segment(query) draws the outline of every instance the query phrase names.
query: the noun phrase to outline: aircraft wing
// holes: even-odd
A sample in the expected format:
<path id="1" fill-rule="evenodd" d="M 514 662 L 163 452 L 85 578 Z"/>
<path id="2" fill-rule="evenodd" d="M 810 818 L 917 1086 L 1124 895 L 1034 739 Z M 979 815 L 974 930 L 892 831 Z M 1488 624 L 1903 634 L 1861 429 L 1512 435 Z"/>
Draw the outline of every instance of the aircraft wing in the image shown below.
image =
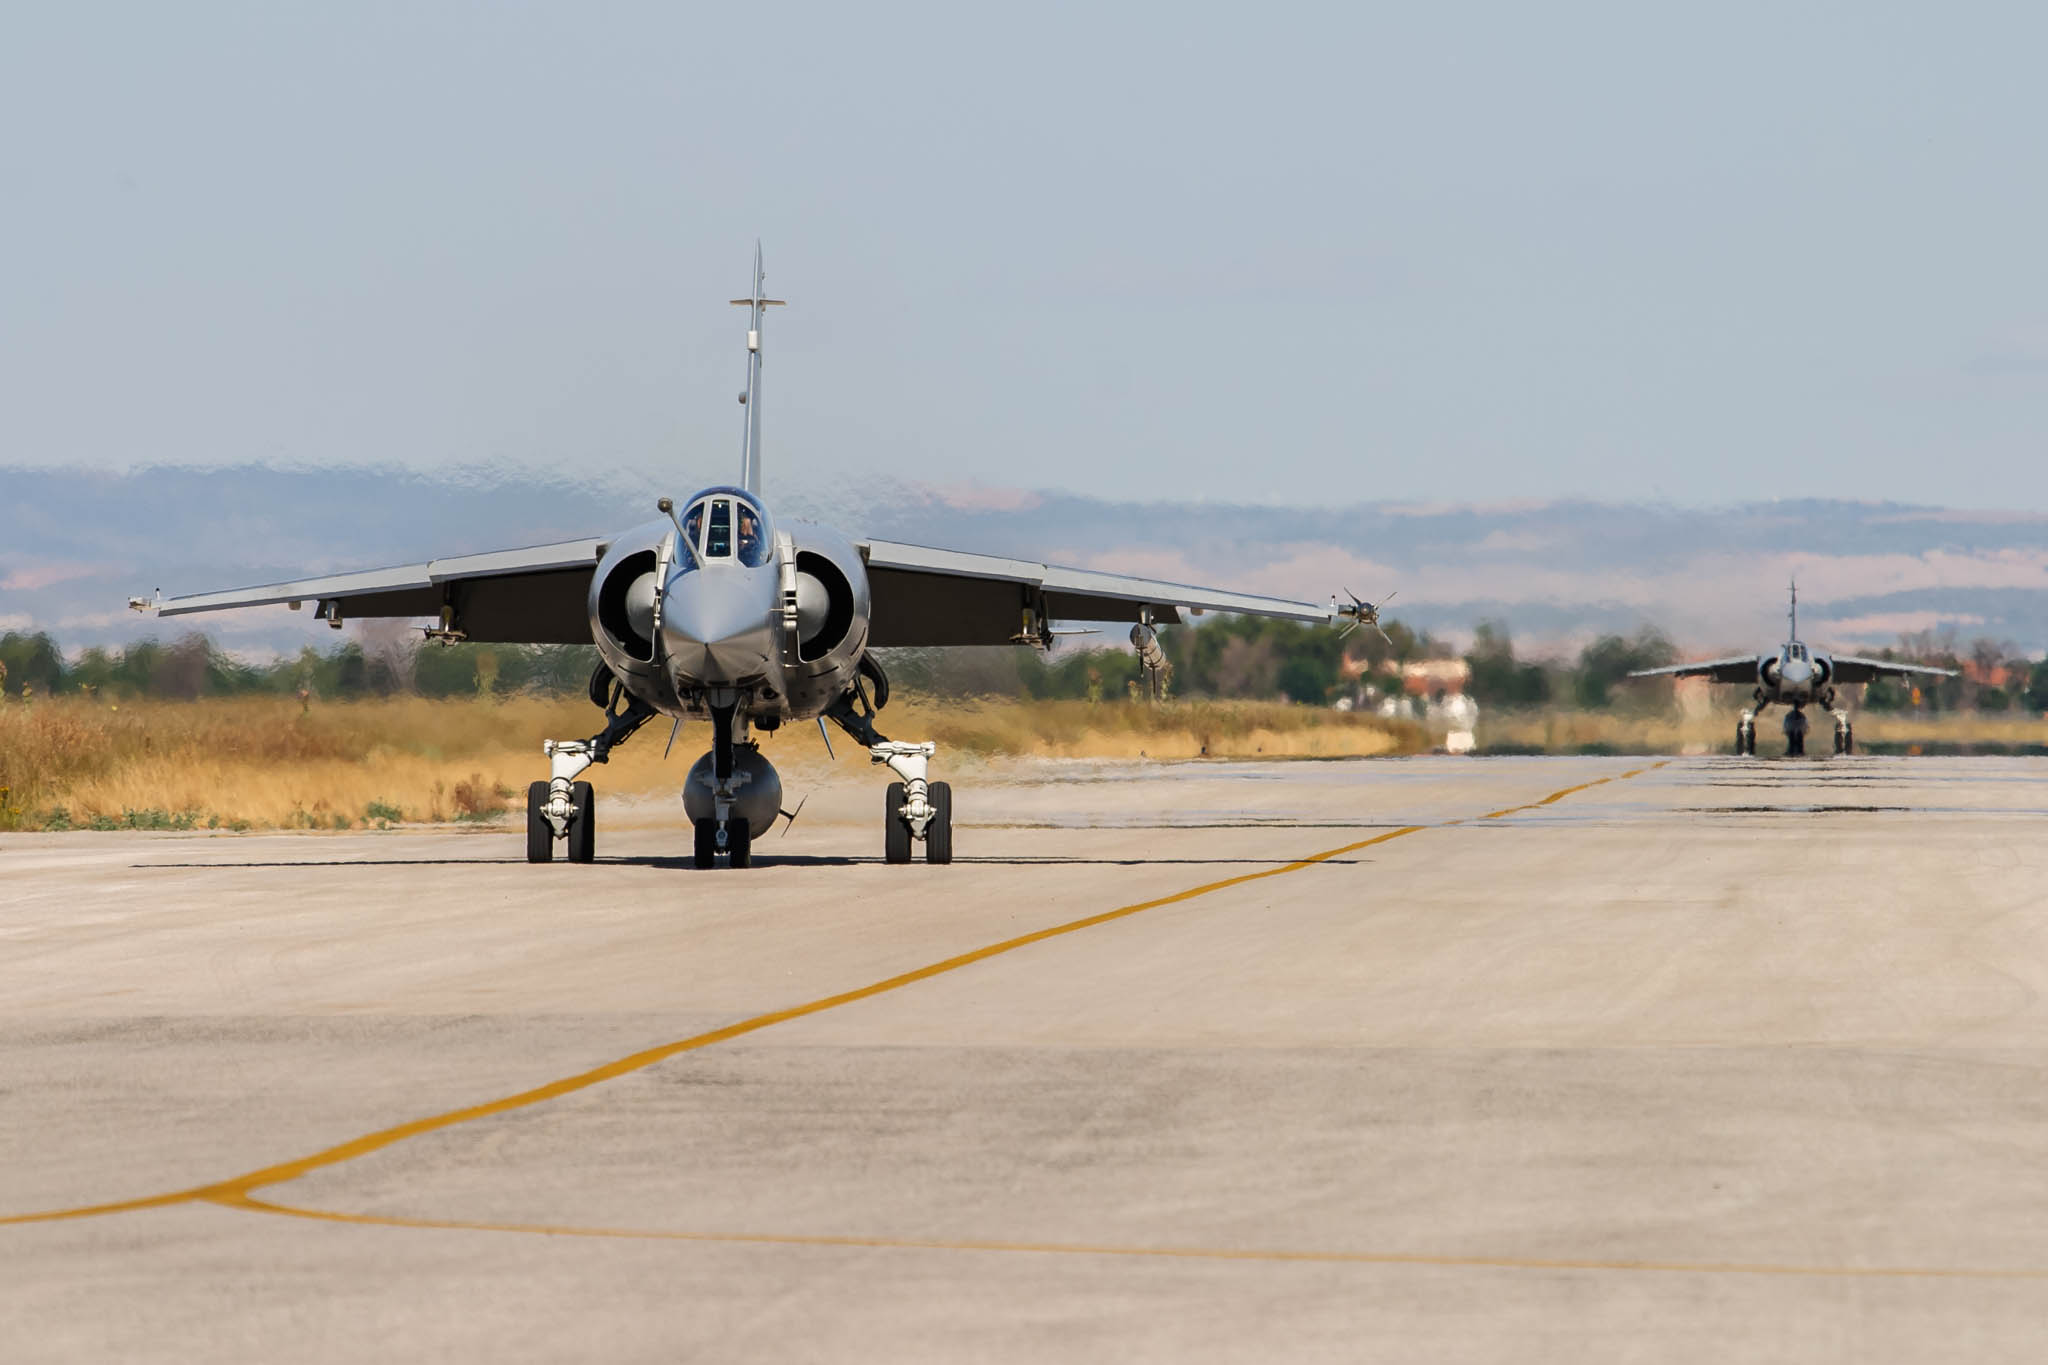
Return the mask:
<path id="1" fill-rule="evenodd" d="M 1957 677 L 1956 671 L 1927 666 L 1834 654 L 1827 656 L 1833 669 L 1830 680 L 1842 684 L 1866 683 L 1882 677 Z"/>
<path id="2" fill-rule="evenodd" d="M 1758 656 L 1745 655 L 1637 671 L 1629 674 L 1631 678 L 1655 676 L 1690 677 L 1706 677 L 1716 682 L 1733 683 L 1754 683 L 1758 675 Z"/>
<path id="3" fill-rule="evenodd" d="M 164 617 L 266 605 L 312 602 L 323 619 L 345 620 L 360 617 L 439 618 L 445 607 L 452 609 L 454 623 L 470 641 L 506 643 L 590 643 L 586 599 L 591 575 L 608 546 L 604 540 L 585 539 L 216 592 L 154 600 L 134 599 L 129 605 Z"/>
<path id="4" fill-rule="evenodd" d="M 1053 620 L 1138 622 L 1147 607 L 1155 624 L 1180 623 L 1186 614 L 1213 611 L 1328 624 L 1338 619 L 1330 606 L 1160 581 L 997 556 L 872 540 L 858 545 L 867 566 L 872 598 L 870 644 L 883 646 L 995 645 L 1043 641 Z"/>

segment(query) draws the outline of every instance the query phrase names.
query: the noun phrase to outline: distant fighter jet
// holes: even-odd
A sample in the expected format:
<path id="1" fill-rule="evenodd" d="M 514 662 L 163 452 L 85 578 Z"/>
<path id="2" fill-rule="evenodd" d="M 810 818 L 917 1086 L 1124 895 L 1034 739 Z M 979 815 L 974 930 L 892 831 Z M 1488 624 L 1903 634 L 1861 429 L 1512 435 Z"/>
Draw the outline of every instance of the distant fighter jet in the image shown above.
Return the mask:
<path id="1" fill-rule="evenodd" d="M 907 863 L 917 842 L 933 864 L 953 857 L 950 784 L 926 779 L 934 744 L 890 741 L 874 725 L 890 686 L 871 650 L 877 646 L 1051 645 L 1055 620 L 1128 621 L 1143 665 L 1160 667 L 1155 627 L 1205 610 L 1376 628 L 1377 607 L 1357 599 L 1325 606 L 974 553 L 847 537 L 825 526 L 771 517 L 761 489 L 760 394 L 763 312 L 784 301 L 766 298 L 758 244 L 751 295 L 731 302 L 749 308 L 741 481 L 703 489 L 679 504 L 660 498 L 658 519 L 608 536 L 227 591 L 129 602 L 159 616 L 307 601 L 335 629 L 350 617 L 439 618 L 425 635 L 444 642 L 595 643 L 601 658 L 588 690 L 608 721 L 590 740 L 546 741 L 552 779 L 530 784 L 527 806 L 527 860 L 551 862 L 558 838 L 572 863 L 594 860 L 595 799 L 579 775 L 656 715 L 709 720 L 712 745 L 685 778 L 684 805 L 694 825 L 696 866 L 748 866 L 752 841 L 782 813 L 780 779 L 749 734 L 807 721 L 833 721 L 902 779 L 888 786 L 883 823 L 885 861 Z"/>
<path id="2" fill-rule="evenodd" d="M 1755 755 L 1755 719 L 1773 702 L 1790 708 L 1783 723 L 1788 756 L 1803 756 L 1807 723 L 1803 708 L 1812 703 L 1832 712 L 1835 723 L 1834 750 L 1839 755 L 1853 752 L 1853 729 L 1848 711 L 1837 708 L 1836 686 L 1865 683 L 1889 676 L 1953 677 L 1955 671 L 1809 650 L 1798 638 L 1796 581 L 1791 587 L 1788 640 L 1774 653 L 1728 658 L 1633 672 L 1630 677 L 1658 676 L 1706 677 L 1716 682 L 1754 684 L 1754 707 L 1744 710 L 1738 722 L 1736 754 Z"/>

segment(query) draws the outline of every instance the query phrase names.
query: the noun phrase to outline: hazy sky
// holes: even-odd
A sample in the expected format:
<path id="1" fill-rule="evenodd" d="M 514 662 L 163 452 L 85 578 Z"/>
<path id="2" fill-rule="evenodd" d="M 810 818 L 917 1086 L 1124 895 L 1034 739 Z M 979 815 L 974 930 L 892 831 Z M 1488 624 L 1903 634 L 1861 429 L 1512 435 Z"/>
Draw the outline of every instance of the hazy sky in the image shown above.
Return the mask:
<path id="1" fill-rule="evenodd" d="M 764 412 L 769 485 L 861 473 L 1154 497 L 1303 501 L 1660 497 L 1688 504 L 1814 493 L 1994 507 L 2048 506 L 2048 179 L 2042 173 L 2048 11 L 2034 5 L 1515 5 L 779 6 L 196 3 L 16 5 L 0 39 L 0 466 L 352 462 L 674 470 L 679 488 L 737 470 L 740 294 L 755 236 L 765 240 L 773 294 Z"/>

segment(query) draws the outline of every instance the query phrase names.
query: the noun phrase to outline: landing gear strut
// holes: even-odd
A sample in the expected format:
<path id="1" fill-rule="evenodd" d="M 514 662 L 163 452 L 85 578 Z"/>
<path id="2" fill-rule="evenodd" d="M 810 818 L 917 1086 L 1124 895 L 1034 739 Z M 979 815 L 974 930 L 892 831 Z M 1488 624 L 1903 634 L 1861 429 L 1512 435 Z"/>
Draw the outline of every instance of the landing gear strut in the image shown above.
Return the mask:
<path id="1" fill-rule="evenodd" d="M 531 784 L 527 796 L 527 862 L 551 863 L 556 839 L 566 840 L 568 862 L 593 863 L 595 842 L 595 798 L 591 783 L 575 780 L 593 763 L 606 763 L 611 748 L 624 741 L 657 713 L 626 690 L 602 663 L 590 678 L 590 699 L 606 711 L 607 725 L 589 740 L 543 742 L 543 752 L 550 759 L 551 779 Z"/>
<path id="2" fill-rule="evenodd" d="M 712 749 L 691 771 L 685 806 L 694 806 L 694 864 L 701 869 L 712 868 L 722 853 L 731 869 L 750 867 L 753 823 L 741 809 L 742 805 L 759 815 L 758 784 L 764 781 L 772 784 L 768 812 L 778 808 L 780 788 L 771 768 L 746 733 L 748 723 L 740 711 L 740 696 L 730 689 L 712 690 L 705 698 L 713 729 Z M 709 789 L 709 808 L 707 812 L 701 787 Z"/>
<path id="3" fill-rule="evenodd" d="M 884 854 L 886 863 L 899 864 L 912 862 L 914 844 L 923 841 L 928 864 L 949 864 L 953 857 L 951 788 L 947 782 L 928 780 L 927 769 L 936 747 L 933 743 L 911 743 L 889 740 L 874 726 L 874 715 L 888 699 L 888 680 L 871 656 L 863 656 L 855 684 L 824 714 L 869 751 L 872 763 L 887 765 L 902 780 L 889 784 L 885 796 L 884 825 Z M 870 682 L 875 686 L 872 701 L 867 688 Z"/>
<path id="4" fill-rule="evenodd" d="M 596 801 L 591 783 L 572 780 L 593 762 L 591 743 L 584 741 L 546 741 L 544 751 L 550 759 L 554 776 L 548 781 L 530 783 L 527 798 L 527 861 L 533 863 L 552 862 L 554 841 L 558 838 L 566 839 L 568 861 L 582 863 L 594 862 Z"/>
<path id="5" fill-rule="evenodd" d="M 952 861 L 951 787 L 948 783 L 927 781 L 927 762 L 935 752 L 935 745 L 883 741 L 870 747 L 871 761 L 888 766 L 905 780 L 888 785 L 885 800 L 885 861 L 892 864 L 911 862 L 913 840 L 923 840 L 928 864 L 946 864 Z"/>
<path id="6" fill-rule="evenodd" d="M 1834 752 L 1839 755 L 1848 755 L 1854 752 L 1853 726 L 1847 712 L 1843 710 L 1836 710 L 1832 713 L 1835 722 L 1834 739 Z"/>
<path id="7" fill-rule="evenodd" d="M 1768 705 L 1759 694 L 1755 699 L 1755 705 L 1743 711 L 1738 721 L 1735 752 L 1739 756 L 1755 756 L 1755 722 Z"/>
<path id="8" fill-rule="evenodd" d="M 730 815 L 723 824 L 714 818 L 703 818 L 694 822 L 694 865 L 702 870 L 714 867 L 719 851 L 727 854 L 729 867 L 744 868 L 751 866 L 751 827 L 745 819 Z"/>

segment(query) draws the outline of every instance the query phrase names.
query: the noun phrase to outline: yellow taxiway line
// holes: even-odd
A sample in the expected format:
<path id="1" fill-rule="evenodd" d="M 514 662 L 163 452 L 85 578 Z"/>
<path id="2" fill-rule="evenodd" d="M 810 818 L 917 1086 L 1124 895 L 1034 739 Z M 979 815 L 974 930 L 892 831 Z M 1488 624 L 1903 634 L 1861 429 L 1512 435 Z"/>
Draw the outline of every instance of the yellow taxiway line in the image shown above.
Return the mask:
<path id="1" fill-rule="evenodd" d="M 705 1232 L 489 1222 L 354 1213 L 286 1205 L 245 1195 L 222 1195 L 208 1200 L 225 1207 L 279 1216 L 371 1227 L 523 1234 L 551 1237 L 851 1249 L 966 1251 L 1024 1254 L 1251 1262 L 1404 1266 L 1471 1269 L 1652 1272 L 1682 1274 L 1833 1278 L 2048 1280 L 2048 1268 L 1845 1266 L 1729 1262 L 1693 1262 L 1640 1259 L 1527 1257 L 1301 1249 L 1188 1247 L 850 1235 Z"/>
<path id="2" fill-rule="evenodd" d="M 1968 1278 L 2044 1278 L 2048 1271 L 1890 1267 L 1823 1267 L 1406 1254 L 1331 1251 L 1245 1250 L 870 1237 L 672 1232 L 415 1219 L 298 1208 L 254 1198 L 253 1192 L 367 1156 L 408 1139 L 535 1106 L 641 1070 L 673 1057 L 888 993 L 1046 941 L 1235 887 L 1289 874 L 1420 832 L 1466 824 L 1467 818 L 1405 826 L 1273 867 L 1241 874 L 1011 938 L 855 988 L 650 1048 L 511 1095 L 377 1130 L 296 1159 L 267 1166 L 220 1182 L 145 1197 L 0 1217 L 0 1225 L 70 1220 L 199 1202 L 245 1211 L 363 1225 L 653 1240 L 885 1248 L 913 1248 L 1201 1259 L 1549 1269 L 1638 1270 L 1707 1273 Z M 1550 793 L 1535 801 L 1486 813 L 1480 819 L 1493 820 L 1555 804 L 1571 795 L 1667 766 L 1667 759 Z"/>
<path id="3" fill-rule="evenodd" d="M 140 1198 L 0 1217 L 0 1225 L 58 1221 L 202 1202 L 233 1210 L 351 1225 L 428 1230 L 512 1233 L 558 1237 L 828 1248 L 966 1251 L 1245 1262 L 1383 1265 L 1477 1269 L 1636 1272 L 1758 1276 L 2010 1280 L 2048 1279 L 2048 1268 L 1843 1266 L 1600 1258 L 1532 1257 L 1270 1248 L 1219 1248 L 844 1235 L 711 1232 L 467 1221 L 356 1213 L 293 1206 L 257 1198 L 253 1192 L 363 1157 L 408 1139 L 543 1103 L 655 1065 L 663 1060 L 886 993 L 1042 942 L 1252 882 L 1284 875 L 1423 831 L 1471 823 L 1464 819 L 1403 826 L 1271 868 L 1241 874 L 1012 938 L 849 990 L 635 1053 L 573 1075 L 505 1097 L 378 1130 L 294 1160 L 275 1164 L 221 1182 Z M 1668 759 L 1549 793 L 1538 800 L 1486 813 L 1477 819 L 1495 820 L 1557 803 L 1571 795 L 1666 766 Z"/>

